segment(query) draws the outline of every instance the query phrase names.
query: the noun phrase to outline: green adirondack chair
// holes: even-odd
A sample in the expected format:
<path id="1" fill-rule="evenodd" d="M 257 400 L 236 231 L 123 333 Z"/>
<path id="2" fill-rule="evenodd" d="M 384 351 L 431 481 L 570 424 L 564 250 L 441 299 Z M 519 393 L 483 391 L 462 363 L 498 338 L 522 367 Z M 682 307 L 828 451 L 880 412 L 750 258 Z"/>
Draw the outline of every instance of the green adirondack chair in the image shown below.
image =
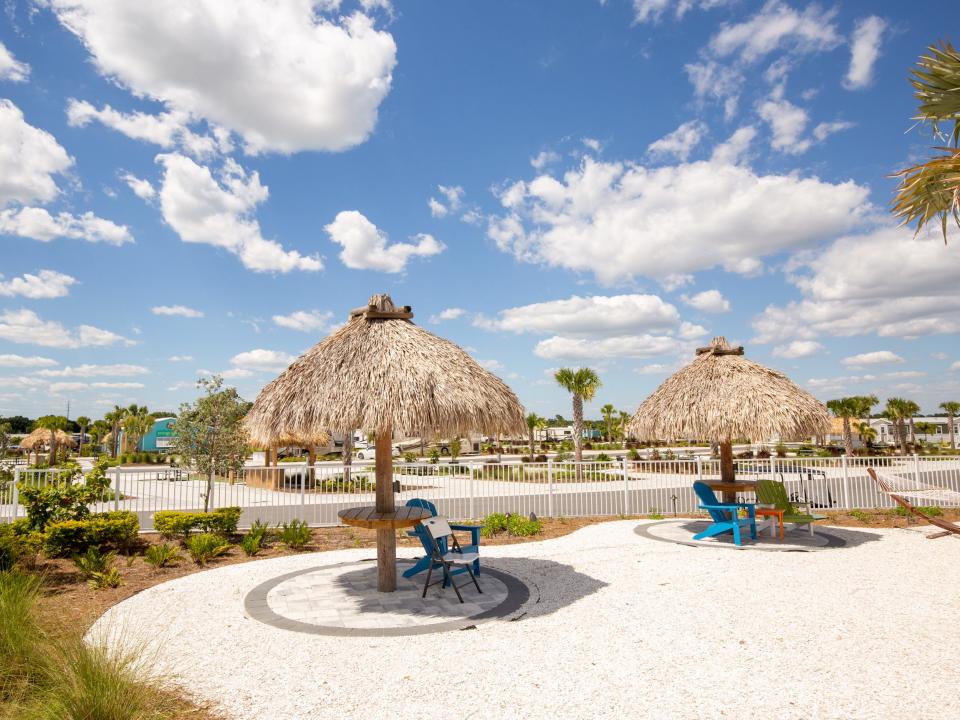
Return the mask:
<path id="1" fill-rule="evenodd" d="M 814 535 L 814 521 L 826 519 L 826 516 L 811 513 L 808 504 L 791 502 L 783 482 L 771 480 L 758 480 L 756 488 L 757 504 L 772 506 L 779 510 L 784 510 L 783 523 L 791 523 L 808 526 L 810 534 Z M 800 508 L 806 509 L 804 513 Z"/>

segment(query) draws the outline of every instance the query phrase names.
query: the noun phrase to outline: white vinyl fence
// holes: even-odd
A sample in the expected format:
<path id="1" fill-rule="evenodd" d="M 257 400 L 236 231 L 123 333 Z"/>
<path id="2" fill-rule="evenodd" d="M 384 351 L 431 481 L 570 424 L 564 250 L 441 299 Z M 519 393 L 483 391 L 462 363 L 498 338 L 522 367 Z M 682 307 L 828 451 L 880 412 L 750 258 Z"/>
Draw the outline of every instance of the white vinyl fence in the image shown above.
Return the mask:
<path id="1" fill-rule="evenodd" d="M 496 511 L 555 517 L 581 517 L 649 514 L 678 515 L 696 513 L 697 502 L 691 486 L 696 479 L 719 479 L 718 460 L 686 459 L 600 462 L 493 463 L 463 462 L 456 464 L 397 464 L 393 470 L 398 506 L 417 496 L 432 501 L 441 514 L 456 520 L 478 519 Z M 247 467 L 235 478 L 217 478 L 208 497 L 208 480 L 186 470 L 167 468 L 110 468 L 111 500 L 95 504 L 94 511 L 131 510 L 138 514 L 142 531 L 152 530 L 153 514 L 160 510 L 201 510 L 239 505 L 242 510 L 240 527 L 249 527 L 256 519 L 273 524 L 299 518 L 314 526 L 338 525 L 337 510 L 374 503 L 374 466 L 354 465 L 345 479 L 343 465 L 308 466 L 286 463 L 276 467 Z M 870 466 L 920 482 L 960 492 L 960 457 L 777 458 L 737 461 L 737 476 L 746 479 L 773 478 L 784 482 L 790 496 L 823 509 L 885 508 L 895 504 L 878 490 L 865 471 Z M 18 484 L 46 484 L 54 471 L 19 468 L 14 468 L 14 481 L 0 482 L 0 523 L 24 516 L 24 509 L 18 502 Z"/>

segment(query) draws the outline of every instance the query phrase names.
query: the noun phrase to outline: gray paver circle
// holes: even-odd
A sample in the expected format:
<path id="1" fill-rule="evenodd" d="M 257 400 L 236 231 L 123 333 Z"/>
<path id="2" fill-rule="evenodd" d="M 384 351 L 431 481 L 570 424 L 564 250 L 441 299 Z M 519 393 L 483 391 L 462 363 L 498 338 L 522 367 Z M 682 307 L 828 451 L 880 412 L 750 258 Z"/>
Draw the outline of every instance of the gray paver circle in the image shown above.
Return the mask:
<path id="1" fill-rule="evenodd" d="M 353 561 L 302 569 L 275 577 L 253 588 L 244 598 L 245 614 L 252 619 L 285 630 L 321 635 L 366 637 L 415 635 L 462 629 L 512 614 L 529 600 L 530 589 L 515 576 L 484 564 L 479 580 L 483 593 L 479 596 L 471 583 L 460 589 L 466 603 L 459 604 L 452 588 L 432 587 L 425 601 L 421 597 L 425 572 L 405 580 L 398 572 L 398 590 L 393 593 L 377 593 L 376 588 L 376 564 L 370 561 Z M 464 583 L 466 575 L 457 575 L 457 583 Z M 398 559 L 398 570 L 408 563 Z"/>
<path id="2" fill-rule="evenodd" d="M 734 544 L 731 535 L 697 541 L 692 536 L 709 525 L 708 520 L 682 519 L 680 520 L 668 520 L 635 526 L 634 531 L 637 535 L 653 540 L 695 547 L 706 547 L 748 551 L 754 550 L 780 552 L 812 552 L 832 548 L 844 547 L 847 543 L 843 538 L 823 530 L 818 526 L 812 540 L 806 531 L 790 533 L 786 535 L 782 543 L 768 536 L 766 530 L 761 533 L 757 541 L 750 541 L 746 532 L 747 540 L 739 547 Z"/>

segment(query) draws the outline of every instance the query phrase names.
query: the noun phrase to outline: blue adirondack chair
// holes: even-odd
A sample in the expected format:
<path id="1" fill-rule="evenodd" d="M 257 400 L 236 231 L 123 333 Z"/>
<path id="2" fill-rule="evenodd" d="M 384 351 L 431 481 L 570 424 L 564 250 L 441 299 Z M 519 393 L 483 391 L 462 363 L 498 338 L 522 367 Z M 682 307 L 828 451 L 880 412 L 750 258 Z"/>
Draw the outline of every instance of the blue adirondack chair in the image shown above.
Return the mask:
<path id="1" fill-rule="evenodd" d="M 757 539 L 755 511 L 755 505 L 746 503 L 722 503 L 717 499 L 713 490 L 705 483 L 698 481 L 693 484 L 694 490 L 700 501 L 700 508 L 707 511 L 713 520 L 712 524 L 703 531 L 694 535 L 693 539 L 698 540 L 726 533 L 732 532 L 736 546 L 741 546 L 741 527 L 749 526 L 751 539 Z M 739 518 L 740 509 L 746 509 L 748 513 L 748 518 Z"/>
<path id="2" fill-rule="evenodd" d="M 433 553 L 433 540 L 421 525 L 417 525 L 413 530 L 406 533 L 410 536 L 419 538 L 426 554 L 423 558 L 418 559 L 415 565 L 402 573 L 403 577 L 408 578 L 431 568 L 431 560 Z M 471 525 L 450 525 L 451 529 L 457 531 L 467 531 L 471 533 L 471 544 L 460 546 L 464 553 L 479 553 L 480 537 L 480 527 Z M 432 516 L 437 516 L 438 512 L 435 505 L 429 501 L 421 498 L 414 498 L 406 502 L 406 506 L 422 508 L 430 512 Z M 473 575 L 481 575 L 479 556 L 473 563 Z M 440 546 L 441 553 L 447 553 L 447 546 L 446 537 L 437 541 Z M 465 567 L 459 567 L 452 570 L 450 574 L 459 574 L 465 572 Z M 441 569 L 441 564 L 433 562 L 433 569 Z"/>

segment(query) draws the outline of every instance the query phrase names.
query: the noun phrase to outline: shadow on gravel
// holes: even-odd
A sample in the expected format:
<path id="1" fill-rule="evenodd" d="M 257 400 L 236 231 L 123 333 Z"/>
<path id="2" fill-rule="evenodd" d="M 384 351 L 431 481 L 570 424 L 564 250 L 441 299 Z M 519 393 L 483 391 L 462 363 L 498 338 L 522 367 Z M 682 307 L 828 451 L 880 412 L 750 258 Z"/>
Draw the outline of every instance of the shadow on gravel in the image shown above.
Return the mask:
<path id="1" fill-rule="evenodd" d="M 678 519 L 637 526 L 633 532 L 646 539 L 694 547 L 721 548 L 745 551 L 802 552 L 824 551 L 854 547 L 882 539 L 879 534 L 858 529 L 831 527 L 816 525 L 813 537 L 806 528 L 788 528 L 781 543 L 776 537 L 771 537 L 767 529 L 759 533 L 757 540 L 750 540 L 749 533 L 745 531 L 743 546 L 735 546 L 731 533 L 699 541 L 693 540 L 693 536 L 710 526 L 709 520 L 689 519 Z"/>

